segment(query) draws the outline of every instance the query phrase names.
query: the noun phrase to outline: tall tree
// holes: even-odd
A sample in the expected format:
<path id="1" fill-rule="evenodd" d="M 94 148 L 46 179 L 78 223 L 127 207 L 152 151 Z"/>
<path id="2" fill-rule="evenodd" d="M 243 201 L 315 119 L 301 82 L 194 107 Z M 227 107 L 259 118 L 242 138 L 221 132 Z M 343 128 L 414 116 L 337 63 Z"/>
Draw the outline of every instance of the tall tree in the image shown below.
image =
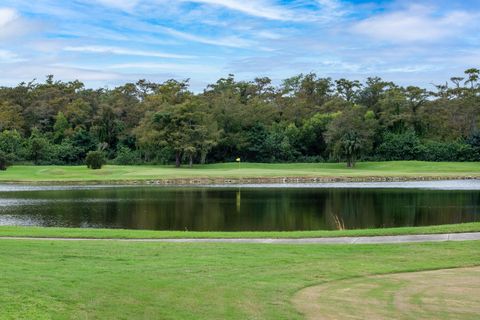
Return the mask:
<path id="1" fill-rule="evenodd" d="M 347 167 L 354 167 L 357 160 L 363 155 L 371 150 L 377 122 L 372 111 L 368 111 L 363 107 L 358 106 L 344 112 L 335 118 L 328 126 L 326 134 L 326 141 L 330 144 L 333 155 L 339 159 L 345 159 L 347 163 Z"/>

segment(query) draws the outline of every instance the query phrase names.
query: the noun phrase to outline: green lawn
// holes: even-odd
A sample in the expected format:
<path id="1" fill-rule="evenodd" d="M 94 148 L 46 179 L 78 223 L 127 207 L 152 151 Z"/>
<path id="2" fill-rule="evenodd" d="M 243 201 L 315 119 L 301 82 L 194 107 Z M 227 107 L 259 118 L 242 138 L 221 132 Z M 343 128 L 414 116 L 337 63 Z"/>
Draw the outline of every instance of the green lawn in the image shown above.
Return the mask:
<path id="1" fill-rule="evenodd" d="M 397 235 L 428 234 L 469 232 L 480 232 L 480 222 L 469 223 L 420 227 L 409 227 L 348 230 L 342 230 L 330 231 L 326 230 L 306 231 L 255 232 L 203 232 L 181 231 L 162 231 L 140 230 L 114 229 L 64 228 L 58 228 L 50 227 L 46 228 L 38 227 L 4 226 L 0 226 L 0 237 L 49 237 L 72 238 L 130 238 L 134 239 L 145 238 L 298 238 L 321 237 L 332 237 L 349 236 L 353 237 L 364 236 Z"/>
<path id="2" fill-rule="evenodd" d="M 0 172 L 0 181 L 35 182 L 83 182 L 94 181 L 105 182 L 159 179 L 174 179 L 197 178 L 217 179 L 224 178 L 248 178 L 303 177 L 336 177 L 340 178 L 398 177 L 409 178 L 422 176 L 423 177 L 480 177 L 480 163 L 435 162 L 400 161 L 392 162 L 362 162 L 357 164 L 356 168 L 350 169 L 345 167 L 344 163 L 320 163 L 270 164 L 244 163 L 240 164 L 232 163 L 204 165 L 197 165 L 192 168 L 184 167 L 178 169 L 171 166 L 117 166 L 109 165 L 100 170 L 91 170 L 83 166 L 13 166 L 4 172 Z"/>
<path id="3" fill-rule="evenodd" d="M 292 299 L 296 292 L 307 286 L 372 275 L 480 265 L 480 245 L 479 241 L 390 245 L 280 245 L 242 244 L 194 244 L 58 241 L 0 240 L 0 319 L 276 319 L 298 319 L 302 317 L 294 307 Z M 337 308 L 347 307 L 339 304 Z"/>

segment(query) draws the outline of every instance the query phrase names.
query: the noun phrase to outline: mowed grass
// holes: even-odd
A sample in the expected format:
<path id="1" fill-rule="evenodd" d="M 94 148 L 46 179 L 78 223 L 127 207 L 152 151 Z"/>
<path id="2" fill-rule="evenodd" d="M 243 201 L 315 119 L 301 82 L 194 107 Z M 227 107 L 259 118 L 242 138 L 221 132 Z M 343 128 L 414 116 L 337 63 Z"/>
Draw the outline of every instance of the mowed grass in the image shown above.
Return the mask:
<path id="1" fill-rule="evenodd" d="M 211 178 L 256 178 L 295 177 L 390 177 L 446 177 L 480 177 L 480 162 L 431 162 L 409 161 L 393 161 L 391 162 L 358 162 L 355 168 L 347 168 L 344 163 L 310 163 L 276 164 L 242 163 L 230 163 L 203 165 L 197 165 L 192 168 L 185 167 L 177 168 L 170 166 L 124 166 L 108 165 L 99 170 L 91 170 L 83 166 L 12 166 L 6 171 L 0 173 L 0 181 L 19 182 L 51 182 L 55 181 L 64 182 L 84 182 L 92 181 L 105 182 L 160 179 Z"/>
<path id="2" fill-rule="evenodd" d="M 326 230 L 302 231 L 276 231 L 262 232 L 258 231 L 240 232 L 205 232 L 183 231 L 159 231 L 147 230 L 113 229 L 73 228 L 42 227 L 6 226 L 0 226 L 0 237 L 49 237 L 68 238 L 131 239 L 192 238 L 301 238 L 324 237 L 341 237 L 345 236 L 350 237 L 375 236 L 401 235 L 424 234 L 456 233 L 467 232 L 480 232 L 480 222 L 420 227 L 383 228 L 371 229 L 343 230 L 330 231 Z"/>
<path id="3" fill-rule="evenodd" d="M 295 293 L 308 286 L 373 275 L 480 265 L 480 245 L 479 241 L 390 245 L 294 245 L 134 243 L 94 241 L 90 242 L 71 241 L 0 240 L 0 319 L 276 319 L 301 319 L 301 315 L 292 302 Z M 333 307 L 340 309 L 347 306 L 339 304 Z"/>

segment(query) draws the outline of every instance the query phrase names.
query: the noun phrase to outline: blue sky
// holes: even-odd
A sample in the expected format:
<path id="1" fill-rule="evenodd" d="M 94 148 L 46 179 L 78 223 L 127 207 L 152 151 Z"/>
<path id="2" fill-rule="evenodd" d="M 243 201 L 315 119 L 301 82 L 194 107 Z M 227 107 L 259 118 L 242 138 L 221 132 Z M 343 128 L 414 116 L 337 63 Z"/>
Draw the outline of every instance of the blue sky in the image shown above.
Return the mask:
<path id="1" fill-rule="evenodd" d="M 403 84 L 413 84 L 430 88 L 432 83 L 441 83 L 471 67 L 480 67 L 480 0 L 453 1 L 317 0 L 80 0 L 67 1 L 46 0 L 0 0 L 0 85 L 12 85 L 35 78 L 43 81 L 46 74 L 54 74 L 58 79 L 69 80 L 80 79 L 89 87 L 109 87 L 143 78 L 153 81 L 190 78 L 193 90 L 197 90 L 232 72 L 238 79 L 247 80 L 259 76 L 269 76 L 276 82 L 299 73 L 316 72 L 319 76 L 336 78 L 343 77 L 362 80 L 375 75 Z"/>

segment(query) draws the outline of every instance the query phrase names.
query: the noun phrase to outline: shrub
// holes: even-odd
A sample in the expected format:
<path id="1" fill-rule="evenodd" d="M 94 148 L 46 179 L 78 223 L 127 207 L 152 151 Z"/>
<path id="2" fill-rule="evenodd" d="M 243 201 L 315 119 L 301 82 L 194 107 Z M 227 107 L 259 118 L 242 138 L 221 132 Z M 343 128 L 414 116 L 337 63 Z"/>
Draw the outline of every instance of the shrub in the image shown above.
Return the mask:
<path id="1" fill-rule="evenodd" d="M 7 154 L 6 154 L 2 151 L 0 151 L 0 170 L 5 171 L 9 165 L 9 160 Z"/>
<path id="2" fill-rule="evenodd" d="M 86 157 L 85 162 L 88 168 L 93 169 L 101 169 L 104 164 L 106 164 L 106 160 L 104 154 L 100 151 L 92 151 L 88 152 Z"/>
<path id="3" fill-rule="evenodd" d="M 412 160 L 417 159 L 419 148 L 420 141 L 413 131 L 409 131 L 401 134 L 390 133 L 386 133 L 383 137 L 383 142 L 379 146 L 377 150 L 379 160 L 380 159 L 389 161 L 392 160 Z"/>
<path id="4" fill-rule="evenodd" d="M 42 136 L 38 135 L 32 135 L 32 136 L 29 140 L 29 160 L 33 160 L 35 164 L 47 164 L 51 162 L 53 154 L 52 150 L 53 148 L 48 139 Z"/>
<path id="5" fill-rule="evenodd" d="M 470 145 L 460 142 L 446 142 L 430 141 L 426 141 L 418 146 L 418 159 L 425 161 L 478 161 L 478 155 L 475 151 Z"/>
<path id="6" fill-rule="evenodd" d="M 130 149 L 130 148 L 122 146 L 117 152 L 117 155 L 115 159 L 115 163 L 121 165 L 126 165 L 137 164 L 140 162 L 140 158 L 137 152 Z"/>
<path id="7" fill-rule="evenodd" d="M 53 145 L 52 152 L 53 156 L 51 162 L 57 164 L 78 164 L 82 162 L 82 149 L 75 146 L 67 139 L 60 144 Z"/>
<path id="8" fill-rule="evenodd" d="M 477 131 L 469 137 L 466 142 L 472 148 L 475 153 L 475 157 L 478 159 L 480 159 L 480 131 Z"/>
<path id="9" fill-rule="evenodd" d="M 28 141 L 23 138 L 16 130 L 12 130 L 8 131 L 6 130 L 0 133 L 0 151 L 4 152 L 7 156 L 12 162 L 20 161 L 24 161 L 28 156 L 28 151 L 26 147 Z"/>
<path id="10" fill-rule="evenodd" d="M 298 157 L 296 161 L 300 163 L 318 163 L 325 162 L 325 159 L 321 156 L 316 156 L 304 155 L 306 156 L 302 156 Z"/>

